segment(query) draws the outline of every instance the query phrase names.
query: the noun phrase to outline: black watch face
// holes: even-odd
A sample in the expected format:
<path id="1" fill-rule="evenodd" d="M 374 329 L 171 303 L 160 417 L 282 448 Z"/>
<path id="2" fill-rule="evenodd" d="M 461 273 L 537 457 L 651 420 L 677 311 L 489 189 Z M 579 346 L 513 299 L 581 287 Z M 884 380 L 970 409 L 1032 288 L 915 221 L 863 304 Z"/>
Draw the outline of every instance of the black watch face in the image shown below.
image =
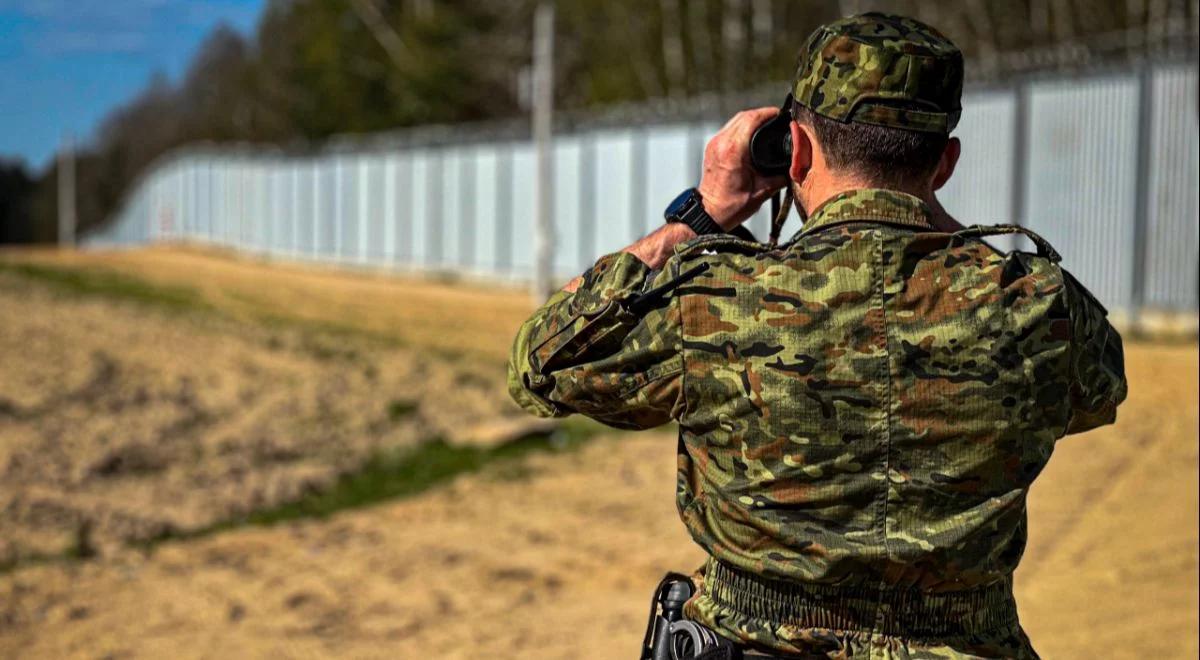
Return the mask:
<path id="1" fill-rule="evenodd" d="M 687 189 L 680 194 L 669 204 L 664 212 L 665 219 L 669 221 L 678 220 L 694 193 L 694 189 Z"/>

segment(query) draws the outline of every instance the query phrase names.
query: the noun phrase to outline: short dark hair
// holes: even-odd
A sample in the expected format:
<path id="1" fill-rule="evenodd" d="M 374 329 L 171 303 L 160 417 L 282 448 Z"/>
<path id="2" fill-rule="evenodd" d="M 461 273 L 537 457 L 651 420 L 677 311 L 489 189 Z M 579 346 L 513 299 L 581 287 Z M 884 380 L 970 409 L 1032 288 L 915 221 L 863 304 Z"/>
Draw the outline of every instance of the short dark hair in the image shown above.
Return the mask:
<path id="1" fill-rule="evenodd" d="M 828 160 L 829 166 L 834 169 L 859 175 L 872 185 L 903 186 L 915 184 L 931 176 L 950 138 L 944 134 L 894 128 L 856 122 L 846 123 L 817 114 L 805 106 L 794 104 L 793 115 L 797 121 L 812 128 Z"/>

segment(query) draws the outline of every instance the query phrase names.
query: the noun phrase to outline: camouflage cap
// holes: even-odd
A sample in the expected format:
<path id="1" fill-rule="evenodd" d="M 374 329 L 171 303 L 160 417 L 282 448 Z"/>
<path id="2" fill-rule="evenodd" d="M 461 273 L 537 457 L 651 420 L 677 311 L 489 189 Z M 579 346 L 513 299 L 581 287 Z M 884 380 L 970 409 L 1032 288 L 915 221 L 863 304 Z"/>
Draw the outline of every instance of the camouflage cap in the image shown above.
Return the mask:
<path id="1" fill-rule="evenodd" d="M 818 28 L 808 39 L 801 54 L 793 92 L 795 101 L 818 114 L 844 122 L 852 121 L 911 130 L 950 133 L 960 118 L 963 75 L 963 57 L 957 46 L 935 29 L 914 19 L 883 13 L 871 12 L 841 19 Z"/>

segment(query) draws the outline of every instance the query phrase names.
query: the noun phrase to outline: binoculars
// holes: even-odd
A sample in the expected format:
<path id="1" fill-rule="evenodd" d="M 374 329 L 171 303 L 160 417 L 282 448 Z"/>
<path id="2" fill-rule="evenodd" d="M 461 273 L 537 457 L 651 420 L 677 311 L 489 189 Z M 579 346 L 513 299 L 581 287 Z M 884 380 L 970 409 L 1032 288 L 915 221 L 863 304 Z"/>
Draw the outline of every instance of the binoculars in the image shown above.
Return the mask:
<path id="1" fill-rule="evenodd" d="M 784 102 L 778 115 L 758 128 L 752 135 L 750 142 L 750 154 L 752 164 L 756 171 L 765 176 L 777 176 L 786 175 L 790 167 L 792 152 L 792 140 L 791 129 L 793 96 L 789 94 Z"/>

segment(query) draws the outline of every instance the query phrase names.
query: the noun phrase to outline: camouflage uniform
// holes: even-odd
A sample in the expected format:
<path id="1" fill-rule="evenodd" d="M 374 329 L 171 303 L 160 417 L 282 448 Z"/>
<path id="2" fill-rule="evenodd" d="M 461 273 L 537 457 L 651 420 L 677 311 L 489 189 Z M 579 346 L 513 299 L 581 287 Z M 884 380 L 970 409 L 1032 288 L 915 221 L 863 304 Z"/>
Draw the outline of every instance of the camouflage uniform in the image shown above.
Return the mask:
<path id="1" fill-rule="evenodd" d="M 980 238 L 1018 228 L 972 228 L 953 234 L 935 231 L 928 206 L 915 196 L 870 188 L 840 194 L 817 209 L 796 236 L 778 247 L 712 235 L 681 244 L 660 272 L 627 253 L 604 256 L 590 269 L 576 293 L 556 293 L 519 331 L 510 362 L 510 393 L 524 408 L 543 417 L 581 413 L 619 428 L 639 429 L 679 422 L 677 505 L 689 532 L 711 557 L 700 578 L 700 591 L 687 605 L 688 616 L 752 647 L 835 658 L 1036 657 L 1018 622 L 1011 581 L 1026 541 L 1026 495 L 1060 437 L 1112 422 L 1126 391 L 1121 341 L 1101 307 L 1058 263 L 1058 254 L 1034 235 L 1038 253 L 997 251 Z"/>

